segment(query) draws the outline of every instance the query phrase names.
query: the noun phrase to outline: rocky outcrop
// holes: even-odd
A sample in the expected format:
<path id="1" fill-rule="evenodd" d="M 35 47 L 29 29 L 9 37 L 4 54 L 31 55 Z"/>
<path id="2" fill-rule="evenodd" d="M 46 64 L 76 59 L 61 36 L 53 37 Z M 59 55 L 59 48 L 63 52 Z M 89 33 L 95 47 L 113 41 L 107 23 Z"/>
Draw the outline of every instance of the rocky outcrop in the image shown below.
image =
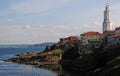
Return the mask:
<path id="1" fill-rule="evenodd" d="M 120 56 L 120 47 L 118 46 L 119 47 L 115 47 L 103 48 L 105 47 L 96 48 L 92 50 L 87 51 L 81 56 L 80 57 L 77 53 L 77 51 L 76 47 L 74 47 L 65 51 L 62 56 L 62 60 L 60 60 L 60 62 L 62 65 L 64 67 L 70 70 L 70 69 L 75 71 L 88 72 L 97 73 L 97 76 L 98 76 L 98 72 L 100 76 L 104 76 L 102 75 L 107 76 L 104 74 L 109 74 L 109 73 L 113 75 L 111 76 L 114 76 L 115 73 L 120 73 L 117 71 L 118 72 L 114 72 L 119 69 L 120 72 L 119 64 L 120 65 L 119 59 L 113 62 L 112 63 L 111 61 L 115 59 L 115 58 Z M 111 62 L 110 64 L 108 64 L 106 63 Z M 117 68 L 114 67 L 118 66 L 117 67 Z M 106 73 L 105 71 L 106 69 Z M 111 66 L 112 65 L 114 66 Z"/>
<path id="2" fill-rule="evenodd" d="M 112 60 L 106 63 L 106 65 L 101 68 L 99 72 L 100 72 L 100 76 L 120 76 L 120 57 L 117 57 Z"/>
<path id="3" fill-rule="evenodd" d="M 71 72 L 75 72 L 76 74 L 80 73 L 81 74 L 77 76 L 82 76 L 80 75 L 85 76 L 96 76 L 94 75 L 98 76 L 99 75 L 94 72 L 90 72 L 93 71 L 99 66 L 97 65 L 101 66 L 97 63 L 96 63 L 98 58 L 96 58 L 99 53 L 97 55 L 97 52 L 95 56 L 94 52 L 90 51 L 88 51 L 82 56 L 78 56 L 80 55 L 76 54 L 76 48 L 75 50 L 76 46 L 75 48 L 73 47 L 72 49 L 66 50 L 66 54 L 63 54 L 62 58 L 63 57 L 61 61 L 60 59 L 60 62 L 62 66 L 63 69 Z M 104 56 L 102 54 L 99 55 Z M 78 75 L 74 75 L 72 76 L 76 76 Z M 81 75 L 84 74 L 86 75 Z M 99 60 L 101 60 L 100 58 Z"/>
<path id="4" fill-rule="evenodd" d="M 48 65 L 53 64 L 57 64 L 61 58 L 61 56 L 62 50 L 52 50 L 51 52 L 47 52 L 41 53 L 43 52 L 35 53 L 26 53 L 17 55 L 17 57 L 15 58 L 13 58 L 5 60 L 5 61 L 19 63 L 19 64 L 23 64 L 36 65 L 46 65 L 50 64 Z"/>

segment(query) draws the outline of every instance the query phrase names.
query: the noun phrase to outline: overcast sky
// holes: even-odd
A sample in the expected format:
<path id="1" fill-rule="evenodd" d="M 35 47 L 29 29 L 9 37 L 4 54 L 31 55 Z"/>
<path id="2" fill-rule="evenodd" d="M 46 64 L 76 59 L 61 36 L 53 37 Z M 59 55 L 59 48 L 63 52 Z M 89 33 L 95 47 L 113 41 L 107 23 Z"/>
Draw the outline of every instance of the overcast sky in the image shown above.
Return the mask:
<path id="1" fill-rule="evenodd" d="M 72 35 L 76 35 L 78 36 L 82 33 L 88 31 L 96 31 L 100 32 L 102 31 L 103 13 L 107 0 L 0 0 L 0 44 L 32 44 L 46 42 L 56 42 L 62 37 L 67 37 Z M 110 8 L 110 19 L 113 26 L 113 28 L 119 26 L 120 24 L 120 0 L 111 0 L 110 2 L 109 0 Z"/>

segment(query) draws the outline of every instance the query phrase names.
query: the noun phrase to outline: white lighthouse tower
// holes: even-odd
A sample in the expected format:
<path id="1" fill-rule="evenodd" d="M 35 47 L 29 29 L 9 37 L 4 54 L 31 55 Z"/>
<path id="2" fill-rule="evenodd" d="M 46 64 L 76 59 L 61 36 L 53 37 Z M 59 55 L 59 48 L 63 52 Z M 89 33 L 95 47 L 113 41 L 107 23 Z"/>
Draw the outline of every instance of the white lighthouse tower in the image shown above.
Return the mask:
<path id="1" fill-rule="evenodd" d="M 109 16 L 109 5 L 107 3 L 106 5 L 104 13 L 104 17 L 103 26 L 103 34 L 106 30 L 107 31 L 111 30 L 111 28 Z"/>

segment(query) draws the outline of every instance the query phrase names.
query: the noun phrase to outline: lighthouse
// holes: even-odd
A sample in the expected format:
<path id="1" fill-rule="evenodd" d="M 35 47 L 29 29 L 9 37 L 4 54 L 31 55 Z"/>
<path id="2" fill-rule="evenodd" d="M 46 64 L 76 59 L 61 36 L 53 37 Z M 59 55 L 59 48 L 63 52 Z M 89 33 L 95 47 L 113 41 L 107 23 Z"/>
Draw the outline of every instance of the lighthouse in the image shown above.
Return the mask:
<path id="1" fill-rule="evenodd" d="M 109 5 L 107 3 L 106 5 L 104 13 L 104 17 L 103 26 L 103 33 L 106 31 L 108 31 L 112 29 L 109 27 L 111 27 L 110 23 L 109 14 Z"/>

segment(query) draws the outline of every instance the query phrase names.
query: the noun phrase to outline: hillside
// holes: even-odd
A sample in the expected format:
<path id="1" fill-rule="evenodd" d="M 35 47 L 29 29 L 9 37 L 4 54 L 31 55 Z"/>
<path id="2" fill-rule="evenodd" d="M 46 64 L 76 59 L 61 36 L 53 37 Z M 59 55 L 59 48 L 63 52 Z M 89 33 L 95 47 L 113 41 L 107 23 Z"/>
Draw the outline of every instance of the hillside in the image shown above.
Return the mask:
<path id="1" fill-rule="evenodd" d="M 53 42 L 44 42 L 46 43 L 36 44 L 26 44 L 14 45 L 0 45 L 0 48 L 9 48 L 7 47 L 16 48 L 23 48 L 34 47 L 38 47 L 50 45 L 51 46 L 57 43 Z"/>

